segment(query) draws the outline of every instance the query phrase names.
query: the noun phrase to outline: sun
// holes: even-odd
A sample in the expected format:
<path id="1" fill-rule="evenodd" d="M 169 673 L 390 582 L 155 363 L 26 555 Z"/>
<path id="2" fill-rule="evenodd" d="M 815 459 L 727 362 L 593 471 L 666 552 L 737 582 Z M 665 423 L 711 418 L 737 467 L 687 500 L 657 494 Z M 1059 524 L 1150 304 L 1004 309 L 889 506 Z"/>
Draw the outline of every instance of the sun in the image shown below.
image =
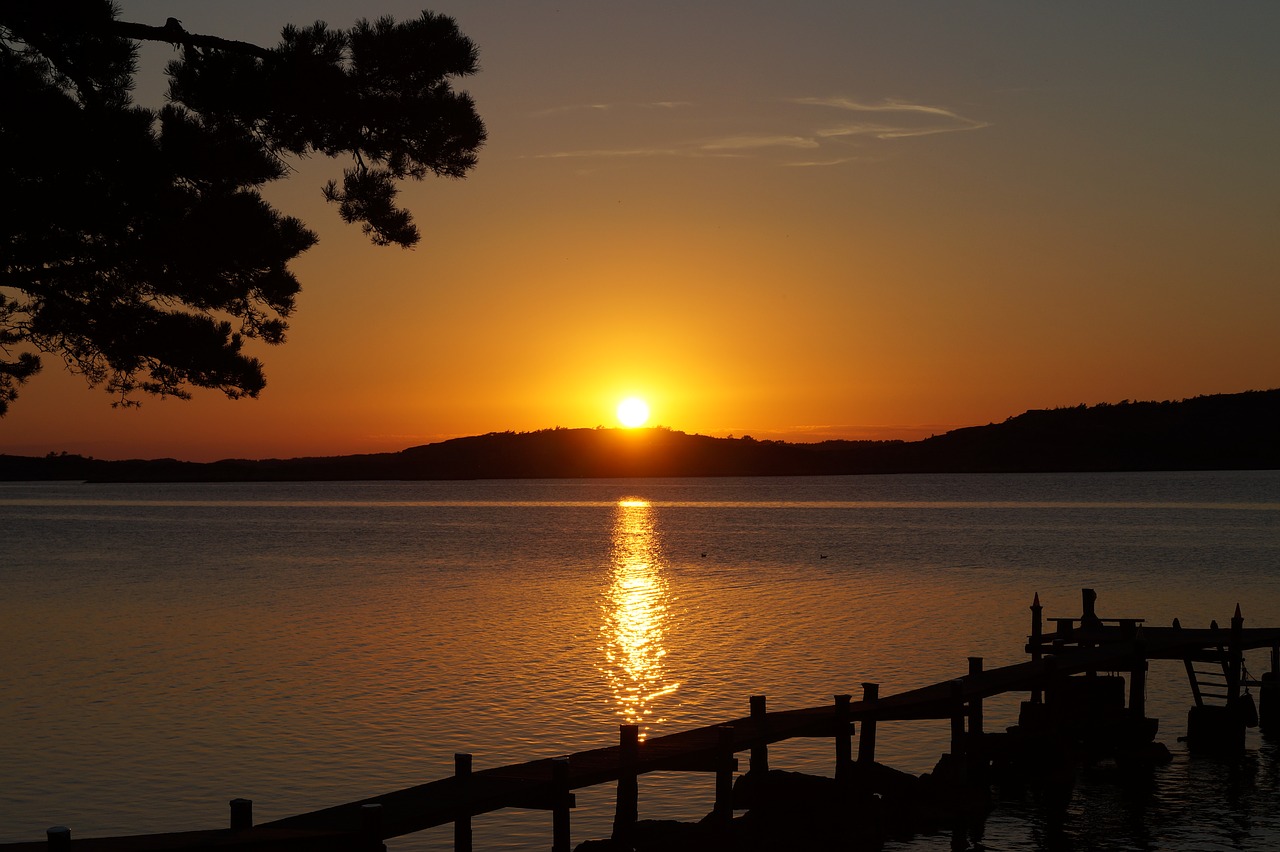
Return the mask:
<path id="1" fill-rule="evenodd" d="M 617 418 L 625 427 L 634 428 L 641 426 L 648 420 L 650 412 L 649 407 L 643 400 L 635 397 L 629 397 L 619 403 L 616 410 Z"/>

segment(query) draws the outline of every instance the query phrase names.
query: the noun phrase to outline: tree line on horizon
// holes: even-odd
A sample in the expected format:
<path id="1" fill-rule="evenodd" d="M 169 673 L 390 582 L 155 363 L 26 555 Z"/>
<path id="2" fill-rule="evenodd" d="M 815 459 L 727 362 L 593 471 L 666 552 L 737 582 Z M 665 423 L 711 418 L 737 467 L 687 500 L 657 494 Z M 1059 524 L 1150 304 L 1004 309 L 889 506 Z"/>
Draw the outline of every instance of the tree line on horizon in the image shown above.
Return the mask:
<path id="1" fill-rule="evenodd" d="M 918 441 L 829 440 L 810 444 L 743 438 L 716 438 L 659 427 L 633 430 L 556 428 L 529 432 L 497 432 L 405 449 L 396 453 L 262 460 L 231 459 L 209 463 L 182 462 L 175 459 L 106 461 L 65 453 L 36 457 L 0 455 L 0 480 L 183 481 L 398 480 L 678 477 L 1153 470 L 1280 469 L 1280 388 L 1162 402 L 1125 402 L 1028 411 L 997 424 L 963 428 Z"/>

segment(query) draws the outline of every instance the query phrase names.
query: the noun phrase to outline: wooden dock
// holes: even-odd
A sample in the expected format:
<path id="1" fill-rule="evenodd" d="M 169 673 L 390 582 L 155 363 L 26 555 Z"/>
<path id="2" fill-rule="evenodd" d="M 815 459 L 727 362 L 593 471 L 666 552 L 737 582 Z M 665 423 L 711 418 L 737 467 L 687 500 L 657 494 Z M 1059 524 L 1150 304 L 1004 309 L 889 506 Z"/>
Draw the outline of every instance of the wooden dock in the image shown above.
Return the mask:
<path id="1" fill-rule="evenodd" d="M 856 763 L 873 763 L 878 725 L 901 720 L 950 720 L 953 757 L 981 740 L 983 699 L 1007 693 L 1028 692 L 1027 706 L 1053 706 L 1055 692 L 1104 671 L 1129 674 L 1127 716 L 1143 721 L 1145 672 L 1149 660 L 1182 660 L 1186 664 L 1197 706 L 1205 702 L 1194 667 L 1197 663 L 1221 666 L 1223 707 L 1235 707 L 1247 685 L 1261 686 L 1264 723 L 1280 714 L 1280 628 L 1245 628 L 1238 608 L 1227 629 L 1147 626 L 1141 619 L 1100 619 L 1093 613 L 1093 591 L 1084 589 L 1084 608 L 1080 617 L 1048 619 L 1055 629 L 1045 632 L 1038 595 L 1033 603 L 1027 662 L 985 670 L 981 658 L 969 657 L 967 672 L 956 678 L 882 697 L 877 684 L 865 683 L 861 699 L 837 694 L 829 705 L 799 709 L 768 711 L 763 695 L 750 698 L 750 715 L 717 724 L 639 741 L 637 726 L 623 725 L 616 745 L 490 769 L 473 770 L 470 755 L 456 755 L 454 776 L 360 800 L 255 825 L 248 800 L 232 800 L 231 828 L 123 837 L 72 839 L 66 828 L 52 828 L 44 841 L 0 844 L 0 852 L 126 852 L 179 852 L 204 849 L 261 850 L 268 852 L 351 850 L 375 852 L 389 839 L 452 823 L 456 850 L 471 850 L 471 817 L 506 808 L 532 808 L 552 812 L 552 850 L 569 852 L 569 815 L 575 804 L 573 790 L 608 783 L 618 784 L 617 828 L 635 825 L 637 777 L 655 771 L 702 772 L 715 775 L 715 818 L 727 826 L 733 817 L 732 787 L 740 753 L 750 752 L 750 770 L 768 771 L 768 745 L 796 738 L 832 738 L 837 780 Z M 1258 682 L 1244 675 L 1243 651 L 1271 648 L 1271 672 Z M 1236 713 L 1229 722 L 1234 737 Z"/>

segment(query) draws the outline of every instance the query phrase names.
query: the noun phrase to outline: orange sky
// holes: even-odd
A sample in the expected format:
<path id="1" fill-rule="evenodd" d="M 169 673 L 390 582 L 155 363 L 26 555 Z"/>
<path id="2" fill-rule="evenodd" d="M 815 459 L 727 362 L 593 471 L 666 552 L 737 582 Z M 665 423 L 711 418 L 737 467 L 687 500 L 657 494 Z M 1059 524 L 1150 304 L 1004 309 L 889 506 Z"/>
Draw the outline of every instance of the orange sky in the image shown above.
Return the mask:
<path id="1" fill-rule="evenodd" d="M 425 233 L 414 251 L 373 247 L 320 199 L 319 186 L 344 164 L 311 159 L 269 195 L 279 207 L 308 221 L 322 241 L 294 264 L 304 286 L 287 344 L 257 352 L 267 363 L 268 386 L 258 400 L 231 401 L 203 390 L 191 401 L 145 399 L 142 408 L 121 411 L 50 357 L 0 423 L 0 451 L 30 455 L 63 450 L 106 458 L 170 456 L 195 460 L 385 451 L 485 431 L 615 425 L 614 405 L 627 394 L 648 400 L 653 422 L 689 432 L 787 439 L 921 437 L 1038 408 L 1127 399 L 1169 399 L 1280 386 L 1280 165 L 1279 4 L 976 2 L 971 4 L 819 2 L 561 3 L 456 0 L 431 7 L 454 17 L 481 48 L 483 72 L 467 82 L 491 135 L 469 179 L 408 185 L 402 195 Z M 124 19 L 157 24 L 175 15 L 188 30 L 273 45 L 281 25 L 321 19 L 345 27 L 360 15 L 409 17 L 422 7 L 398 0 L 210 3 L 124 0 Z M 155 104 L 168 45 L 147 47 L 138 99 Z"/>

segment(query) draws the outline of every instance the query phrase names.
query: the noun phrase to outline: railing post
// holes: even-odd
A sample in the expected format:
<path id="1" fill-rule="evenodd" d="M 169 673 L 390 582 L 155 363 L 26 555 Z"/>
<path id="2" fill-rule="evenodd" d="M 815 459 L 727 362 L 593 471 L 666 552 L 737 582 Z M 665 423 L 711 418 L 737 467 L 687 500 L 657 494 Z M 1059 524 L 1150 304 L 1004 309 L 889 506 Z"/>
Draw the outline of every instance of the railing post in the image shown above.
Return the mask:
<path id="1" fill-rule="evenodd" d="M 1238 602 L 1231 620 L 1229 651 L 1228 691 L 1230 696 L 1229 702 L 1234 705 L 1240 698 L 1243 665 L 1243 626 L 1244 622 Z"/>
<path id="2" fill-rule="evenodd" d="M 360 823 L 359 832 L 361 841 L 360 845 L 364 849 L 378 852 L 385 849 L 382 833 L 383 827 L 383 806 L 378 803 L 367 803 L 360 806 Z"/>
<path id="3" fill-rule="evenodd" d="M 615 816 L 612 836 L 616 839 L 625 839 L 633 836 L 638 818 L 638 776 L 635 770 L 639 754 L 639 726 L 634 724 L 621 724 L 619 728 L 619 756 L 620 770 L 617 788 Z"/>
<path id="4" fill-rule="evenodd" d="M 243 830 L 251 828 L 253 824 L 252 809 L 252 800 L 245 798 L 234 798 L 229 801 L 230 813 L 230 829 L 235 830 Z"/>
<path id="5" fill-rule="evenodd" d="M 975 696 L 969 700 L 969 727 L 970 739 L 976 745 L 982 736 L 984 724 L 983 713 L 983 699 L 979 696 Z M 984 667 L 984 661 L 982 657 L 970 656 L 968 660 L 968 674 L 972 678 L 982 674 Z"/>
<path id="6" fill-rule="evenodd" d="M 1271 663 L 1270 670 L 1262 675 L 1259 696 L 1258 710 L 1260 727 L 1266 732 L 1271 733 L 1277 728 L 1277 722 L 1280 722 L 1280 644 L 1273 644 L 1271 650 Z"/>
<path id="7" fill-rule="evenodd" d="M 858 763 L 869 764 L 875 761 L 876 735 L 877 723 L 874 712 L 863 720 L 859 736 Z M 863 702 L 874 705 L 878 700 L 878 683 L 864 682 L 862 686 L 863 690 Z"/>
<path id="8" fill-rule="evenodd" d="M 1041 647 L 1043 632 L 1042 612 L 1043 608 L 1039 601 L 1038 592 L 1034 596 L 1033 602 L 1030 608 L 1032 615 L 1030 641 L 1032 662 L 1039 662 L 1042 656 Z M 1032 703 L 1038 704 L 1042 702 L 1042 690 L 1038 686 L 1032 690 L 1030 699 Z"/>
<path id="9" fill-rule="evenodd" d="M 985 763 L 983 701 L 981 695 L 974 695 L 968 701 L 968 735 L 966 744 L 967 752 L 966 760 L 975 777 L 982 777 L 985 772 Z M 983 657 L 969 656 L 968 661 L 968 675 L 972 680 L 983 673 L 984 663 Z"/>
<path id="10" fill-rule="evenodd" d="M 454 852 L 473 852 L 473 835 L 472 816 L 470 808 L 470 791 L 473 766 L 473 756 L 469 753 L 455 753 L 454 758 L 455 780 L 458 804 L 454 819 Z"/>
<path id="11" fill-rule="evenodd" d="M 1140 719 L 1145 717 L 1145 681 L 1148 668 L 1148 661 L 1146 657 L 1145 642 L 1135 642 L 1135 650 L 1130 683 L 1129 706 L 1131 714 Z"/>
<path id="12" fill-rule="evenodd" d="M 1082 591 L 1082 615 L 1080 621 L 1082 629 L 1091 629 L 1102 625 L 1096 613 L 1096 606 L 1097 594 L 1094 589 L 1084 588 Z"/>
<path id="13" fill-rule="evenodd" d="M 727 831 L 732 823 L 733 815 L 732 799 L 734 768 L 734 729 L 732 725 L 719 725 L 717 732 L 718 736 L 716 748 L 716 779 L 714 812 L 716 816 L 715 822 L 718 828 Z"/>
<path id="14" fill-rule="evenodd" d="M 965 710 L 963 696 L 963 684 L 961 680 L 957 679 L 950 682 L 950 688 L 953 706 L 951 720 L 951 753 L 955 769 L 955 776 L 958 781 L 964 782 L 967 778 L 966 762 L 967 758 L 967 751 L 965 741 Z"/>
<path id="15" fill-rule="evenodd" d="M 758 737 L 764 736 L 768 725 L 766 703 L 766 695 L 754 695 L 749 697 L 750 715 L 755 727 L 755 732 Z M 765 741 L 752 747 L 749 768 L 750 773 L 763 774 L 768 773 L 768 745 Z"/>
<path id="16" fill-rule="evenodd" d="M 552 852 L 570 852 L 571 842 L 569 776 L 570 765 L 568 757 L 559 757 L 552 760 L 552 795 L 554 799 L 553 816 L 553 841 Z"/>
<path id="17" fill-rule="evenodd" d="M 850 706 L 851 696 L 847 694 L 834 695 L 835 736 L 836 756 L 835 779 L 840 780 L 847 777 L 852 760 L 852 730 L 853 726 L 850 720 Z"/>
<path id="18" fill-rule="evenodd" d="M 47 829 L 46 834 L 48 848 L 49 852 L 65 852 L 70 849 L 71 835 L 70 829 L 64 826 L 54 826 Z"/>

